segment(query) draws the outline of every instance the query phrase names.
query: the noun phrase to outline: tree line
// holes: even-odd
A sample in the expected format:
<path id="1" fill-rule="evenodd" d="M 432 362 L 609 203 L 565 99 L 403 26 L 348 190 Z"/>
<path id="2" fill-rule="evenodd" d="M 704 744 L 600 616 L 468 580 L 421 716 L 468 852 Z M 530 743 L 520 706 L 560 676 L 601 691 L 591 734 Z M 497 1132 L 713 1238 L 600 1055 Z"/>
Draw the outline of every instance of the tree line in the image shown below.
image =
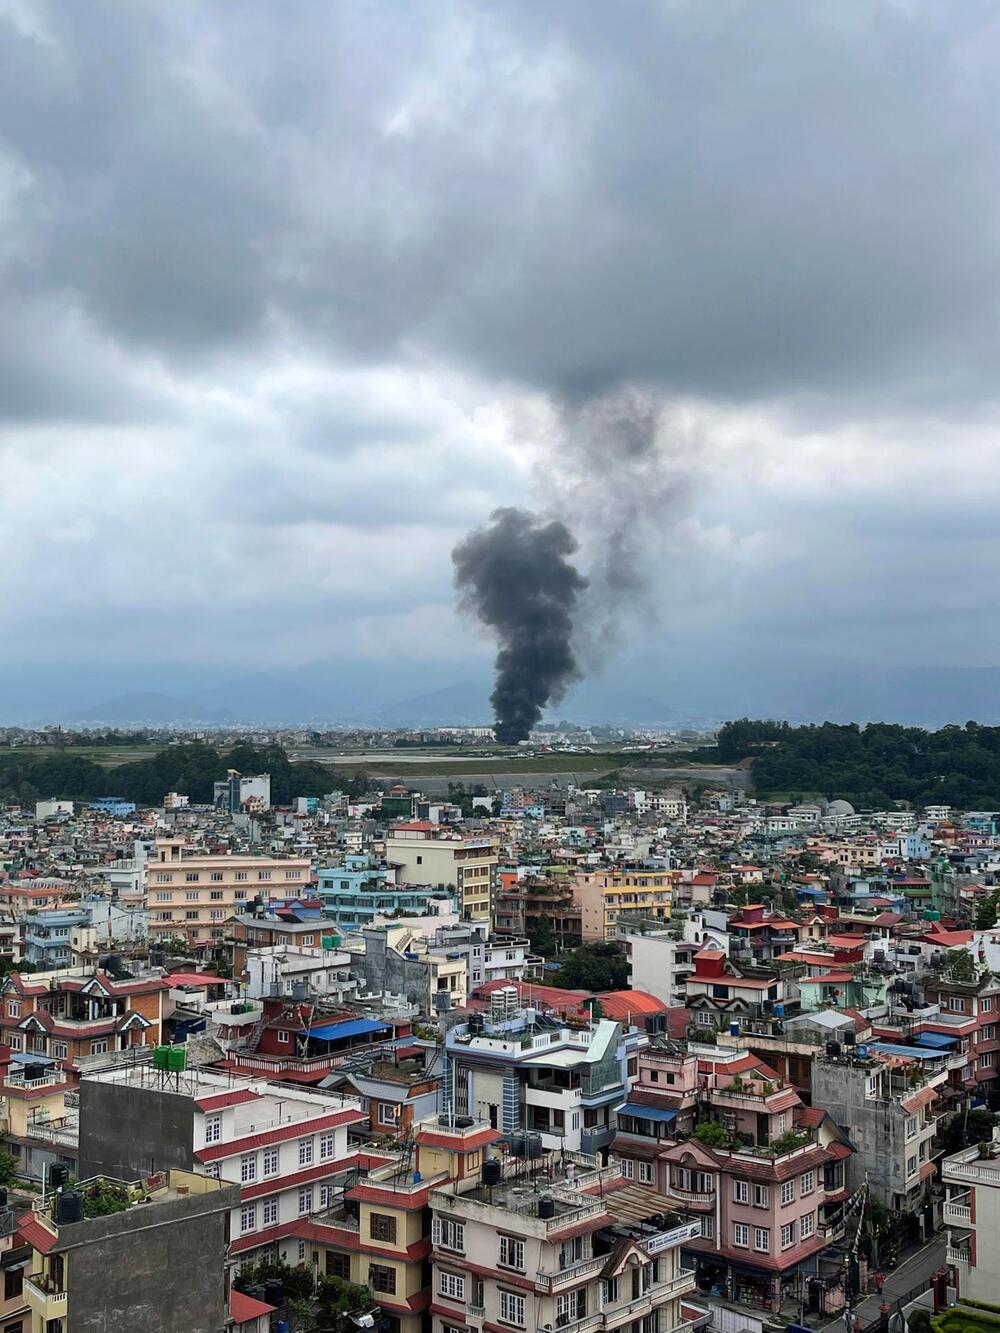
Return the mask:
<path id="1" fill-rule="evenodd" d="M 1000 809 L 1000 728 L 969 722 L 933 730 L 883 723 L 838 725 L 830 722 L 798 726 L 772 721 L 743 719 L 723 725 L 719 735 L 718 756 L 730 762 L 751 758 L 754 785 L 758 792 L 846 799 L 858 807 L 884 808 L 902 800 L 914 805 L 947 804 L 964 809 Z"/>
<path id="2" fill-rule="evenodd" d="M 225 778 L 231 767 L 246 775 L 270 773 L 272 804 L 287 805 L 297 796 L 322 796 L 334 789 L 344 791 L 353 799 L 371 789 L 370 780 L 362 773 L 341 773 L 315 761 L 291 762 L 283 747 L 238 745 L 226 752 L 198 741 L 165 748 L 149 758 L 119 765 L 109 769 L 84 756 L 61 751 L 38 754 L 0 754 L 0 801 L 63 798 L 83 801 L 106 795 L 119 796 L 143 806 L 159 805 L 167 792 L 174 791 L 188 796 L 195 805 L 212 803 L 214 783 Z"/>

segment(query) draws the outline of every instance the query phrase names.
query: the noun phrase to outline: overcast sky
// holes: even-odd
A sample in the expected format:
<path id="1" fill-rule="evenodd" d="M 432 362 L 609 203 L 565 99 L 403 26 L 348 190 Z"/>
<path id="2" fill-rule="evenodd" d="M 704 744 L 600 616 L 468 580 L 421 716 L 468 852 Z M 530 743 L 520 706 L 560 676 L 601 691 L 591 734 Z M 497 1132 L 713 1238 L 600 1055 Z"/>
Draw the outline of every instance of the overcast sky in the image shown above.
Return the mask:
<path id="1" fill-rule="evenodd" d="M 1000 665 L 998 374 L 1000 363 L 1000 11 L 977 0 L 679 0 L 328 4 L 0 0 L 0 616 L 6 658 L 283 664 L 339 656 L 451 663 L 490 650 L 453 612 L 450 548 L 500 503 L 554 508 L 578 530 L 584 567 L 599 569 L 612 515 L 628 517 L 647 589 L 616 628 L 681 657 L 699 643 L 774 644 L 876 664 L 899 657 L 927 664 Z M 632 452 L 615 412 L 637 394 L 656 427 L 652 451 Z"/>

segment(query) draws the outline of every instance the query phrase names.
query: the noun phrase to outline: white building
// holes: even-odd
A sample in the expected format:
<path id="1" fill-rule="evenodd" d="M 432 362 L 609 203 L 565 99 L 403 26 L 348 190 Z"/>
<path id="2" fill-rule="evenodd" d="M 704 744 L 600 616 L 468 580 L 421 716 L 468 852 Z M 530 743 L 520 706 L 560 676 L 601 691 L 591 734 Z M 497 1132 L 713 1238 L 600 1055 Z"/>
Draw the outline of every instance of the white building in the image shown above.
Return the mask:
<path id="1" fill-rule="evenodd" d="M 252 999 L 301 994 L 303 1000 L 329 996 L 339 1001 L 349 999 L 357 989 L 357 981 L 350 976 L 351 954 L 345 951 L 299 946 L 276 945 L 247 950 L 245 967 L 248 983 L 247 995 Z"/>
<path id="2" fill-rule="evenodd" d="M 994 1304 L 1000 1302 L 1000 1159 L 1000 1141 L 995 1137 L 988 1150 L 989 1156 L 982 1158 L 978 1145 L 961 1151 L 942 1160 L 942 1178 L 947 1190 L 947 1198 L 943 1206 L 942 1221 L 948 1232 L 946 1263 L 951 1267 L 959 1298 L 968 1298 Z"/>

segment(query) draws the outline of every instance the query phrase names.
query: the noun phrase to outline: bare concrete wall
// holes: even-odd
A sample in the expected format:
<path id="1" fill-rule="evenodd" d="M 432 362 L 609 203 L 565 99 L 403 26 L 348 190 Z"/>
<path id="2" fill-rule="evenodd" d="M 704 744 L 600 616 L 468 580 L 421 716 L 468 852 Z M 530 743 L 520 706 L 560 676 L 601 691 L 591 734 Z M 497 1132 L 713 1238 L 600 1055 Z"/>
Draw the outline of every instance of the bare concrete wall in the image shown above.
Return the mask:
<path id="1" fill-rule="evenodd" d="M 190 1097 L 165 1090 L 144 1089 L 115 1083 L 106 1083 L 84 1078 L 80 1086 L 80 1179 L 102 1174 L 125 1180 L 135 1180 L 156 1170 L 193 1169 L 193 1104 Z"/>

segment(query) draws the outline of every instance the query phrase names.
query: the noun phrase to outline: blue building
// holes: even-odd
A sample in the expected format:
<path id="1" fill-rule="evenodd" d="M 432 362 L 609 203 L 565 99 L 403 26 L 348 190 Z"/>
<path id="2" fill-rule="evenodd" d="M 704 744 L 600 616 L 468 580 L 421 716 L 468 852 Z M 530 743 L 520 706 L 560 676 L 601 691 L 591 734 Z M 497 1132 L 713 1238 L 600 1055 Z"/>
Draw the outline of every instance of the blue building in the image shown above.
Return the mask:
<path id="1" fill-rule="evenodd" d="M 456 911 L 455 892 L 447 887 L 413 885 L 399 886 L 395 885 L 393 868 L 387 863 L 378 861 L 368 853 L 346 854 L 343 864 L 318 870 L 317 892 L 323 904 L 323 915 L 345 930 L 361 928 L 379 914 L 387 915 L 396 912 L 419 916 L 428 915 L 432 911 Z M 433 907 L 427 906 L 434 899 Z"/>
<path id="2" fill-rule="evenodd" d="M 71 937 L 74 930 L 90 924 L 91 916 L 89 908 L 81 907 L 25 914 L 23 952 L 25 960 L 35 965 L 39 971 L 48 971 L 68 966 L 71 961 Z"/>
<path id="3" fill-rule="evenodd" d="M 112 816 L 126 816 L 136 812 L 136 803 L 120 797 L 110 796 L 96 798 L 89 803 L 89 809 Z"/>

